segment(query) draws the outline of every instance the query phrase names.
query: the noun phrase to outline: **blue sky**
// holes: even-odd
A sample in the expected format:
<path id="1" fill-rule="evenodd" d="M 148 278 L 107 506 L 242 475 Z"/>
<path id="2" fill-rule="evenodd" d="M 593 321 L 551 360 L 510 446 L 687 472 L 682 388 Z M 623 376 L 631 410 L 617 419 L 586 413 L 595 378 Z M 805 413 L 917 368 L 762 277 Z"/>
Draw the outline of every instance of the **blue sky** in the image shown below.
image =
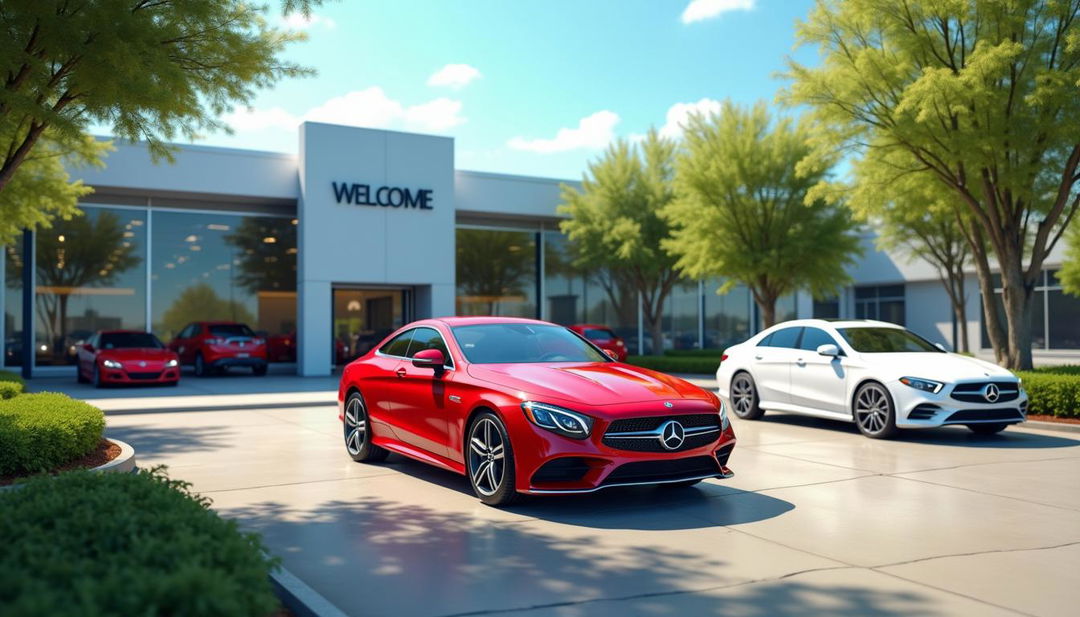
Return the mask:
<path id="1" fill-rule="evenodd" d="M 707 109 L 726 98 L 748 103 L 761 98 L 771 101 L 783 83 L 775 75 L 789 55 L 813 64 L 814 50 L 794 50 L 794 21 L 807 15 L 813 0 L 548 0 L 543 2 L 402 0 L 386 1 L 329 0 L 307 23 L 295 17 L 283 25 L 307 31 L 310 40 L 290 47 L 286 58 L 317 70 L 318 77 L 285 81 L 259 94 L 250 109 L 239 109 L 226 117 L 236 133 L 209 135 L 199 143 L 290 152 L 297 151 L 296 122 L 306 119 L 454 136 L 458 169 L 577 179 L 612 137 L 640 135 L 653 125 L 677 136 L 679 120 L 691 109 Z"/>

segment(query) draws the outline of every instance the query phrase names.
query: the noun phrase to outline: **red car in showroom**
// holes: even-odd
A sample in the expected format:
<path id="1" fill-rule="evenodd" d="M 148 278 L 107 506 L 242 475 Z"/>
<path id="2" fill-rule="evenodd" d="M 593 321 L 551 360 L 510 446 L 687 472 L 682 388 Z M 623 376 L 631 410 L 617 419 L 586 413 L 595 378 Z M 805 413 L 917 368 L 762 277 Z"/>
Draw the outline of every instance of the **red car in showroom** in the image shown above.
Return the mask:
<path id="1" fill-rule="evenodd" d="M 573 331 L 583 336 L 595 345 L 611 355 L 619 362 L 625 362 L 628 354 L 627 348 L 623 339 L 619 337 L 609 328 L 603 325 L 591 324 L 579 324 L 568 327 Z"/>
<path id="2" fill-rule="evenodd" d="M 255 375 L 265 375 L 267 371 L 267 352 L 265 339 L 257 336 L 247 325 L 228 321 L 192 322 L 183 328 L 169 344 L 169 348 L 175 351 L 179 356 L 181 364 L 193 366 L 197 376 L 223 372 L 232 367 L 249 367 Z"/>
<path id="3" fill-rule="evenodd" d="M 655 484 L 686 487 L 707 478 L 733 476 L 726 464 L 736 441 L 722 402 L 712 393 L 662 373 L 618 363 L 585 338 L 564 327 L 535 320 L 488 317 L 459 317 L 417 321 L 404 327 L 346 367 L 339 385 L 339 411 L 347 453 L 356 461 L 376 462 L 393 452 L 465 475 L 477 496 L 487 505 L 507 505 L 520 494 L 586 493 L 613 486 Z"/>
<path id="4" fill-rule="evenodd" d="M 98 332 L 77 348 L 76 370 L 79 383 L 92 383 L 98 387 L 111 384 L 162 384 L 177 385 L 180 375 L 179 360 L 177 354 L 166 348 L 155 335 L 144 331 L 114 330 Z"/>

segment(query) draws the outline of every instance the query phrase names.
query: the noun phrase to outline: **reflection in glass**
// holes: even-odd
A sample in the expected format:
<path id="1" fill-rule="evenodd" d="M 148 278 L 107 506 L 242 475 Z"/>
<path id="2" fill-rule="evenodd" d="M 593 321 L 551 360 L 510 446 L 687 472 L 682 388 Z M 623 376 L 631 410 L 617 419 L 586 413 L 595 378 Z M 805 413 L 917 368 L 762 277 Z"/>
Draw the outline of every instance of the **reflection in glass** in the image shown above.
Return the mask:
<path id="1" fill-rule="evenodd" d="M 75 363 L 76 347 L 100 329 L 145 329 L 145 211 L 83 206 L 84 215 L 56 221 L 51 228 L 39 230 L 36 235 L 35 259 L 36 361 L 38 365 Z"/>
<path id="2" fill-rule="evenodd" d="M 1051 290 L 1047 292 L 1049 304 L 1049 347 L 1059 349 L 1080 349 L 1080 298 L 1066 294 L 1060 290 Z M 1037 297 L 1043 295 L 1039 292 L 1035 293 Z"/>
<path id="3" fill-rule="evenodd" d="M 4 246 L 5 266 L 4 323 L 4 355 L 3 364 L 10 366 L 18 366 L 22 364 L 22 310 L 23 242 L 21 234 L 13 243 Z"/>
<path id="4" fill-rule="evenodd" d="M 456 231 L 456 271 L 457 283 L 456 314 L 461 315 L 491 315 L 536 318 L 536 251 L 535 234 L 529 232 L 459 228 Z"/>
<path id="5" fill-rule="evenodd" d="M 289 218 L 208 213 L 155 212 L 153 216 L 152 243 L 152 320 L 155 332 L 165 341 L 171 340 L 179 330 L 192 321 L 223 320 L 244 323 L 268 340 L 269 361 L 295 361 L 296 287 L 296 227 Z"/>
<path id="6" fill-rule="evenodd" d="M 366 353 L 404 323 L 403 311 L 404 305 L 403 292 L 399 290 L 367 290 L 333 289 L 333 333 L 334 343 L 333 360 L 336 365 L 342 365 Z"/>
<path id="7" fill-rule="evenodd" d="M 585 308 L 584 322 L 604 326 L 612 330 L 625 341 L 631 354 L 637 354 L 639 345 L 637 293 L 626 277 L 605 270 L 597 270 L 588 276 L 583 301 Z M 651 335 L 647 331 L 641 344 L 648 348 L 651 343 Z"/>
<path id="8" fill-rule="evenodd" d="M 545 275 L 544 288 L 548 321 L 566 326 L 584 323 L 586 280 L 581 271 L 574 265 L 568 242 L 562 233 L 549 231 L 544 233 L 544 257 Z"/>
<path id="9" fill-rule="evenodd" d="M 746 340 L 750 336 L 751 312 L 751 297 L 749 289 L 743 285 L 737 285 L 723 295 L 716 293 L 722 283 L 719 279 L 705 282 L 705 348 L 722 349 Z"/>
<path id="10" fill-rule="evenodd" d="M 672 289 L 667 299 L 663 319 L 665 335 L 664 349 L 695 349 L 700 347 L 698 332 L 698 320 L 701 302 L 697 281 L 688 281 L 676 284 Z M 646 353 L 652 353 L 650 348 Z"/>

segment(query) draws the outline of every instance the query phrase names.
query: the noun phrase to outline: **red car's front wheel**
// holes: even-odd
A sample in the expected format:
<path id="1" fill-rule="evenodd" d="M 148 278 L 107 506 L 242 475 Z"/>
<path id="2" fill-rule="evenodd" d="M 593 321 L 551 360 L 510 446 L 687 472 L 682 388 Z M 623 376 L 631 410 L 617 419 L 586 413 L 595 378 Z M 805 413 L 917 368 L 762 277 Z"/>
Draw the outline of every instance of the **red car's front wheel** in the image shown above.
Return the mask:
<path id="1" fill-rule="evenodd" d="M 367 412 L 362 396 L 354 391 L 347 399 L 344 412 L 344 438 L 347 451 L 353 460 L 359 462 L 376 462 L 386 459 L 388 451 L 372 443 Z"/>
<path id="2" fill-rule="evenodd" d="M 500 418 L 493 413 L 485 411 L 477 416 L 469 428 L 467 443 L 467 474 L 473 490 L 483 503 L 494 506 L 504 506 L 513 502 L 517 497 L 513 454 L 508 434 Z"/>

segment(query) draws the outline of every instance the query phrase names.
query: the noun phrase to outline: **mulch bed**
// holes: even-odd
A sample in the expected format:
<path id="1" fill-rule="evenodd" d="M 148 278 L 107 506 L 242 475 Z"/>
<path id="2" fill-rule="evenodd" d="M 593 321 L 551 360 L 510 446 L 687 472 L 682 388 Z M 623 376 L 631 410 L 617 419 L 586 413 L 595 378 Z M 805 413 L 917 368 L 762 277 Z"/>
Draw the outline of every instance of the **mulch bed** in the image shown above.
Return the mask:
<path id="1" fill-rule="evenodd" d="M 95 449 L 83 457 L 76 459 L 49 472 L 51 474 L 80 469 L 88 469 L 102 465 L 118 457 L 121 453 L 120 446 L 103 438 Z M 0 477 L 0 486 L 11 484 L 18 480 L 28 477 L 24 475 L 8 475 Z"/>
<path id="2" fill-rule="evenodd" d="M 1048 415 L 1029 415 L 1026 417 L 1030 420 L 1045 422 L 1061 423 L 1066 424 L 1080 424 L 1080 418 L 1066 418 Z"/>

